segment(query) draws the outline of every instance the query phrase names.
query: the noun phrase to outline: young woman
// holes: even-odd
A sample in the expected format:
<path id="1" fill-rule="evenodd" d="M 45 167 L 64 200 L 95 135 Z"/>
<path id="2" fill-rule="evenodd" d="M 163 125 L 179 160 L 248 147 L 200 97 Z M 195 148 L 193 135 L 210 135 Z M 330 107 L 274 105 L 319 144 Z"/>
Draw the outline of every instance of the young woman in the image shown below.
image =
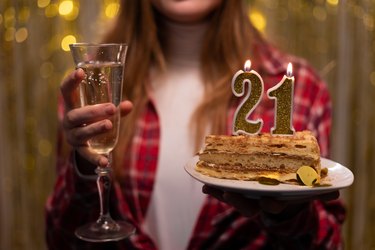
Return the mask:
<path id="1" fill-rule="evenodd" d="M 297 130 L 312 130 L 319 142 L 323 157 L 328 155 L 331 114 L 330 98 L 326 85 L 304 61 L 282 53 L 266 43 L 248 21 L 246 1 L 206 0 L 145 0 L 141 1 L 121 0 L 121 11 L 113 28 L 104 38 L 103 42 L 127 42 L 129 46 L 125 76 L 124 99 L 120 106 L 123 117 L 120 139 L 114 154 L 115 183 L 111 203 L 112 216 L 128 220 L 137 227 L 136 233 L 129 238 L 118 242 L 96 244 L 82 241 L 74 237 L 74 230 L 84 223 L 95 220 L 98 214 L 98 197 L 94 174 L 95 165 L 107 166 L 108 158 L 90 152 L 87 143 L 88 138 L 106 131 L 113 126 L 107 118 L 115 112 L 115 107 L 109 104 L 81 107 L 77 104 L 77 88 L 83 77 L 83 70 L 76 70 L 62 82 L 61 88 L 64 105 L 60 110 L 63 133 L 59 138 L 58 176 L 54 192 L 47 203 L 47 244 L 52 249 L 271 249 L 338 249 L 341 245 L 341 226 L 346 212 L 338 200 L 338 192 L 291 202 L 282 202 L 264 197 L 258 200 L 249 199 L 238 194 L 226 192 L 206 186 L 202 186 L 185 173 L 183 167 L 200 147 L 206 134 L 230 134 L 233 114 L 238 102 L 231 92 L 230 83 L 235 72 L 242 68 L 246 59 L 251 59 L 253 68 L 262 76 L 266 90 L 278 83 L 285 73 L 287 63 L 291 61 L 295 78 L 293 126 Z M 264 98 L 252 115 L 253 119 L 262 118 L 264 122 L 263 130 L 268 132 L 273 125 L 274 106 L 271 100 Z M 65 139 L 71 147 L 67 152 L 61 145 Z"/>

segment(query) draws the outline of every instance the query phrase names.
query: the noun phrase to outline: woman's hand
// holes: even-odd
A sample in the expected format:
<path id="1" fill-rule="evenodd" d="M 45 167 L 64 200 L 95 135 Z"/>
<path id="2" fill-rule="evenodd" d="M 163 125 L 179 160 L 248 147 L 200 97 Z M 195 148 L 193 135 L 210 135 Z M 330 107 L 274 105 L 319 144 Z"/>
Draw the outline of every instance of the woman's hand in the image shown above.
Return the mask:
<path id="1" fill-rule="evenodd" d="M 92 151 L 88 146 L 87 141 L 94 136 L 105 132 L 111 129 L 113 125 L 109 118 L 116 113 L 116 107 L 111 103 L 106 103 L 94 105 L 90 105 L 83 107 L 79 107 L 79 96 L 78 87 L 80 83 L 84 78 L 84 71 L 81 69 L 77 69 L 64 79 L 60 87 L 65 104 L 65 112 L 63 120 L 63 127 L 68 143 L 86 160 L 92 164 L 103 167 L 108 164 L 108 160 L 106 157 Z M 132 103 L 128 101 L 124 101 L 119 104 L 120 111 L 122 116 L 126 115 L 132 110 Z"/>
<path id="2" fill-rule="evenodd" d="M 285 220 L 290 219 L 296 214 L 304 208 L 308 207 L 311 201 L 318 199 L 324 201 L 336 200 L 339 196 L 339 191 L 335 191 L 314 196 L 310 196 L 298 199 L 299 200 L 278 200 L 274 198 L 268 197 L 262 197 L 259 199 L 254 199 L 248 198 L 239 193 L 229 192 L 225 192 L 219 189 L 210 186 L 204 185 L 202 189 L 203 193 L 208 194 L 227 204 L 232 206 L 235 208 L 245 216 L 250 217 L 254 217 L 260 214 L 267 215 L 280 220 Z"/>

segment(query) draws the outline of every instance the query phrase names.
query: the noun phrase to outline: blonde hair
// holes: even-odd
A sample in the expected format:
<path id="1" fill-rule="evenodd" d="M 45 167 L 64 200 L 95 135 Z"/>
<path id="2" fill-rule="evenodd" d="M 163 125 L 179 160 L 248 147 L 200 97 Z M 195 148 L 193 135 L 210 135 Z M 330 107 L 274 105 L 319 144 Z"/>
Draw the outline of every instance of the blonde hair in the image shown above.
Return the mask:
<path id="1" fill-rule="evenodd" d="M 212 20 L 205 37 L 201 57 L 202 73 L 205 90 L 204 100 L 199 106 L 192 118 L 191 125 L 196 141 L 196 147 L 200 146 L 208 125 L 211 133 L 218 134 L 226 133 L 227 127 L 227 111 L 231 101 L 232 94 L 230 88 L 230 82 L 233 75 L 238 69 L 242 68 L 246 58 L 257 56 L 252 53 L 253 44 L 259 37 L 250 23 L 247 14 L 247 1 L 233 0 L 223 0 L 222 5 L 211 15 Z M 135 109 L 123 120 L 119 143 L 116 150 L 114 159 L 118 159 L 133 137 L 137 120 L 147 104 L 148 99 L 146 91 L 148 82 L 147 78 L 151 64 L 162 70 L 165 69 L 165 61 L 158 28 L 159 14 L 152 6 L 150 1 L 143 0 L 139 1 L 129 0 L 123 0 L 119 15 L 112 30 L 104 38 L 104 42 L 125 42 L 129 44 L 125 74 L 124 97 L 132 101 Z"/>

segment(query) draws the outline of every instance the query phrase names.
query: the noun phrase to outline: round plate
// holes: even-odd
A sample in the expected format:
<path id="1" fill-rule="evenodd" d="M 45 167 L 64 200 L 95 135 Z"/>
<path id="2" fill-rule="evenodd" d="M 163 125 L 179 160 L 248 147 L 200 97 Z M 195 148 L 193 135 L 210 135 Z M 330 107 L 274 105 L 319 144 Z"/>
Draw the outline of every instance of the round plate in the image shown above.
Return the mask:
<path id="1" fill-rule="evenodd" d="M 258 198 L 267 196 L 282 200 L 291 200 L 304 198 L 309 196 L 313 196 L 345 188 L 351 185 L 354 180 L 354 175 L 348 168 L 336 162 L 325 158 L 321 158 L 321 166 L 328 169 L 328 175 L 323 180 L 324 183 L 329 183 L 331 186 L 312 187 L 300 185 L 285 184 L 273 185 L 268 185 L 262 184 L 257 181 L 246 181 L 216 178 L 204 175 L 195 170 L 195 166 L 198 160 L 198 156 L 195 156 L 186 164 L 185 169 L 193 178 L 207 185 L 215 187 L 225 191 L 241 193 L 251 198 Z"/>

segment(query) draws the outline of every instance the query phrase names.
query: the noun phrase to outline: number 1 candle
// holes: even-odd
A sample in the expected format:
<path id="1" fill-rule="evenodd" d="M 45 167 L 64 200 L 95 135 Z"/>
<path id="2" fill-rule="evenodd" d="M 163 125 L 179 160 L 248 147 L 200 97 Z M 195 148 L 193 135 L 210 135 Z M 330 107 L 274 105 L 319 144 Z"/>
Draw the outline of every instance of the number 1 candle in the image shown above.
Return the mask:
<path id="1" fill-rule="evenodd" d="M 275 111 L 274 126 L 271 130 L 271 134 L 279 134 L 292 135 L 295 131 L 292 124 L 293 103 L 294 87 L 294 76 L 292 76 L 292 65 L 293 64 L 289 63 L 287 69 L 287 73 L 279 83 L 267 91 L 267 94 L 270 99 L 276 99 L 275 107 Z"/>

